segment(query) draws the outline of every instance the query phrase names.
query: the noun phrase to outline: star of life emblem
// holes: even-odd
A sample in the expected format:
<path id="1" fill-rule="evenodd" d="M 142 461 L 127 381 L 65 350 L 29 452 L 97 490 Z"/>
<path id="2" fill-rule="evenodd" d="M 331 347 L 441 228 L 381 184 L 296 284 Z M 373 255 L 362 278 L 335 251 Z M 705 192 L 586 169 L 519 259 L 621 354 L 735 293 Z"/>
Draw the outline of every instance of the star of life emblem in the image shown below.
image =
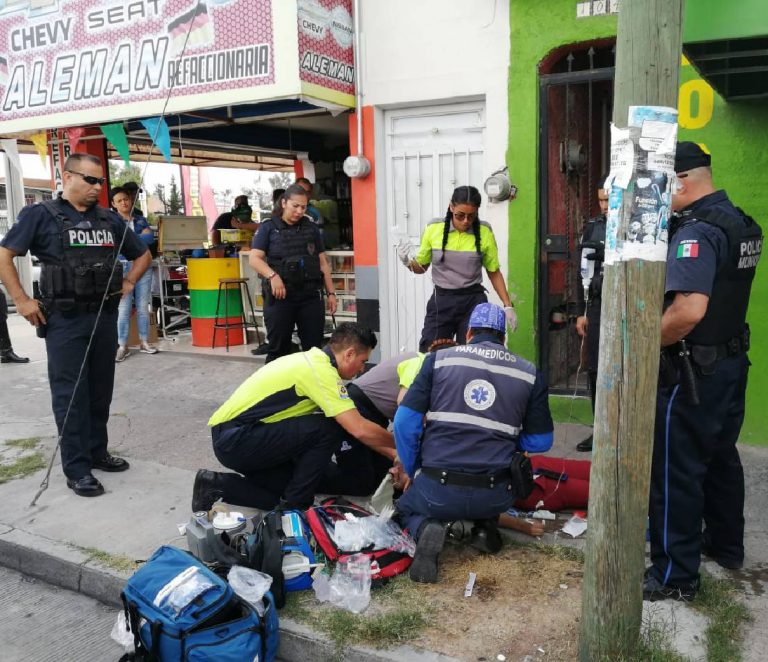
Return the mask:
<path id="1" fill-rule="evenodd" d="M 478 411 L 482 411 L 487 409 L 493 405 L 496 397 L 496 391 L 494 386 L 488 381 L 481 379 L 471 380 L 465 387 L 464 392 L 464 399 L 466 404 L 471 408 Z"/>

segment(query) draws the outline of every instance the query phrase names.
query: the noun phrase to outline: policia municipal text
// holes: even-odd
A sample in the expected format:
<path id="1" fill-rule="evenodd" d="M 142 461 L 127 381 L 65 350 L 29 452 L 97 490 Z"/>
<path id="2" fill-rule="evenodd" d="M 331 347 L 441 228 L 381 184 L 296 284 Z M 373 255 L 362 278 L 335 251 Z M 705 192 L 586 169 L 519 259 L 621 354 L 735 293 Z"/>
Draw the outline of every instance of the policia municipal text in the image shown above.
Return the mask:
<path id="1" fill-rule="evenodd" d="M 101 161 L 92 155 L 75 153 L 65 161 L 63 176 L 63 192 L 57 199 L 25 207 L 3 240 L 0 249 L 0 276 L 15 304 L 18 312 L 45 335 L 53 410 L 61 440 L 62 463 L 68 486 L 81 496 L 97 496 L 104 493 L 103 485 L 91 474 L 92 469 L 123 471 L 130 467 L 125 460 L 110 455 L 108 451 L 107 425 L 113 389 L 117 340 L 117 311 L 121 296 L 129 294 L 151 263 L 151 256 L 145 244 L 112 212 L 96 206 L 104 179 Z M 42 262 L 41 285 L 42 302 L 29 297 L 22 288 L 12 259 L 17 255 L 23 255 L 29 250 Z M 133 262 L 125 277 L 118 259 L 118 251 Z M 79 386 L 75 389 L 83 362 Z"/>

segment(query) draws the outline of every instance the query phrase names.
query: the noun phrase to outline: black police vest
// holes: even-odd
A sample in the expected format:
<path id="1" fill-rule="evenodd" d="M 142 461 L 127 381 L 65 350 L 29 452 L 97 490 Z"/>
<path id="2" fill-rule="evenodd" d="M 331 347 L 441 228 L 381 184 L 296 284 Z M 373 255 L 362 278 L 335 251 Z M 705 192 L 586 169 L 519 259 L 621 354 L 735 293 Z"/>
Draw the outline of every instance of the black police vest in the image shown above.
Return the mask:
<path id="1" fill-rule="evenodd" d="M 270 240 L 269 252 L 266 258 L 268 265 L 281 277 L 287 288 L 295 290 L 307 287 L 319 287 L 322 281 L 322 273 L 320 267 L 320 262 L 315 243 L 316 227 L 307 217 L 303 217 L 296 225 L 289 225 L 281 219 L 273 218 L 272 221 L 277 231 L 272 236 Z"/>
<path id="2" fill-rule="evenodd" d="M 591 302 L 597 302 L 600 300 L 603 280 L 603 274 L 605 251 L 606 220 L 605 216 L 599 216 L 587 221 L 581 243 L 581 248 L 592 248 L 595 250 L 594 273 L 589 289 L 589 297 Z"/>
<path id="3" fill-rule="evenodd" d="M 41 290 L 45 299 L 64 310 L 87 306 L 96 309 L 106 293 L 119 293 L 122 287 L 123 271 L 117 260 L 117 244 L 112 224 L 105 210 L 97 208 L 93 219 L 86 223 L 74 223 L 53 201 L 43 201 L 43 205 L 55 218 L 62 243 L 63 259 L 56 263 L 43 263 L 41 271 Z M 120 296 L 113 296 L 106 299 L 105 307 L 109 310 L 116 310 Z"/>
<path id="4" fill-rule="evenodd" d="M 741 337 L 745 334 L 747 312 L 752 283 L 761 253 L 763 236 L 760 226 L 751 218 L 738 209 L 742 217 L 737 217 L 716 209 L 696 211 L 695 218 L 720 228 L 728 238 L 728 258 L 725 264 L 718 268 L 705 316 L 685 339 L 694 344 L 715 345 L 726 343 L 733 338 Z"/>

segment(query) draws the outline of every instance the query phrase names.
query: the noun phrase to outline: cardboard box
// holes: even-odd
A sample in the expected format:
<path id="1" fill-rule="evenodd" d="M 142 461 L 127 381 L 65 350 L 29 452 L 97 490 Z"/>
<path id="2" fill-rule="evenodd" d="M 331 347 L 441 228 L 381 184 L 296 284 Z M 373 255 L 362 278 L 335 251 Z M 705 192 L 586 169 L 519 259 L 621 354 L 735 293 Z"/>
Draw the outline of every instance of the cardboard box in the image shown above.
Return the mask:
<path id="1" fill-rule="evenodd" d="M 131 313 L 128 341 L 128 347 L 138 347 L 140 343 L 138 332 L 136 312 L 134 308 Z M 153 311 L 150 315 L 150 319 L 149 336 L 148 340 L 151 345 L 158 342 L 158 331 L 157 326 L 156 315 Z"/>

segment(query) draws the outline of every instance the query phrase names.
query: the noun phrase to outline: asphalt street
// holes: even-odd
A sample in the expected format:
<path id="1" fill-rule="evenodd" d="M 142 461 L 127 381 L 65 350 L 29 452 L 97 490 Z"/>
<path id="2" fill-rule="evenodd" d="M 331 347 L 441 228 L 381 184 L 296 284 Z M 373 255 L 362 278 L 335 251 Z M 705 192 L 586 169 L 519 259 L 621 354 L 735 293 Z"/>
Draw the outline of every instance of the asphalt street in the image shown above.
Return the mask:
<path id="1" fill-rule="evenodd" d="M 53 586 L 0 566 L 0 646 L 3 662 L 60 662 L 64 660 L 76 660 L 80 662 L 95 662 L 116 661 L 124 652 L 123 648 L 111 639 L 110 634 L 117 617 L 118 611 L 84 595 Z"/>

